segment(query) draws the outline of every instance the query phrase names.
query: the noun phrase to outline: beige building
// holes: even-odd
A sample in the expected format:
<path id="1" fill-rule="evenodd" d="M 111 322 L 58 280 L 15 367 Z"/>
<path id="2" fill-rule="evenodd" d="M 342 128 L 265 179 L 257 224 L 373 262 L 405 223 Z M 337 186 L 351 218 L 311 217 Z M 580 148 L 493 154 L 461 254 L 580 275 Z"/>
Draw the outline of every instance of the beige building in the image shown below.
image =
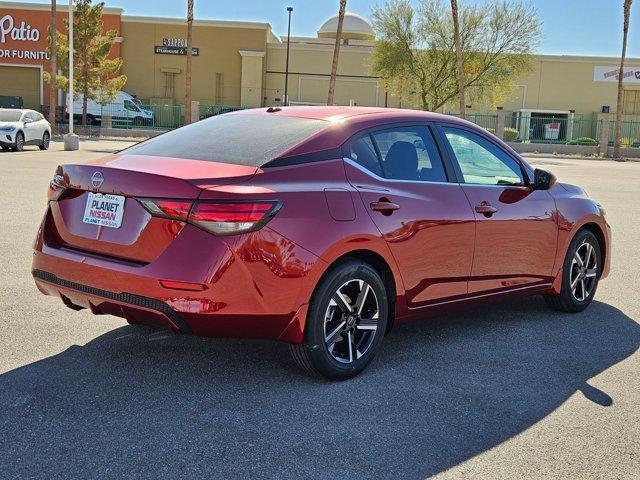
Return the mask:
<path id="1" fill-rule="evenodd" d="M 193 99 L 205 105 L 224 105 L 255 107 L 282 104 L 284 100 L 286 37 L 275 36 L 269 23 L 195 20 L 193 35 Z M 614 111 L 616 100 L 616 58 L 538 55 L 530 74 L 518 80 L 509 97 L 500 107 L 517 115 L 572 116 L 579 118 L 595 118 L 605 110 Z M 105 28 L 116 29 L 118 37 L 111 54 L 123 57 L 123 72 L 128 78 L 125 89 L 146 103 L 175 105 L 183 103 L 186 60 L 186 25 L 184 19 L 128 16 L 120 9 L 105 7 Z M 0 38 L 0 96 L 22 97 L 25 106 L 34 108 L 49 103 L 42 80 L 42 72 L 49 68 L 46 53 L 49 3 L 31 4 L 0 1 L 0 24 L 4 33 Z M 398 100 L 385 91 L 383 82 L 371 72 L 371 55 L 374 38 L 371 26 L 360 16 L 348 13 L 345 18 L 336 89 L 336 103 L 344 105 L 355 104 L 365 106 L 398 106 Z M 291 104 L 325 104 L 338 18 L 333 17 L 320 25 L 316 37 L 291 37 L 288 98 Z M 640 120 L 640 59 L 629 59 L 625 73 L 624 114 Z M 497 105 L 471 105 L 471 112 L 494 112 Z M 59 29 L 66 14 L 65 5 L 59 5 Z M 11 35 L 14 29 L 30 33 L 26 35 Z"/>

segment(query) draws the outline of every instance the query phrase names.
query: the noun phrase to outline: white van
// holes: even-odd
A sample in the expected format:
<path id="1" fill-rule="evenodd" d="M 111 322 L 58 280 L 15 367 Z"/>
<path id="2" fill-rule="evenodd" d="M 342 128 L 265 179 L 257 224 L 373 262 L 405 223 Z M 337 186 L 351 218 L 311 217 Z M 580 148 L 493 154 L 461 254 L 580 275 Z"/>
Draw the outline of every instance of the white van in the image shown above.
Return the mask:
<path id="1" fill-rule="evenodd" d="M 151 110 L 147 110 L 140 107 L 137 100 L 133 96 L 126 92 L 120 91 L 114 100 L 103 105 L 93 100 L 89 99 L 87 103 L 87 125 L 96 125 L 101 123 L 102 115 L 111 116 L 115 124 L 139 125 L 140 126 L 153 124 L 154 114 Z M 73 104 L 74 123 L 81 123 L 82 119 L 83 95 L 80 95 Z"/>

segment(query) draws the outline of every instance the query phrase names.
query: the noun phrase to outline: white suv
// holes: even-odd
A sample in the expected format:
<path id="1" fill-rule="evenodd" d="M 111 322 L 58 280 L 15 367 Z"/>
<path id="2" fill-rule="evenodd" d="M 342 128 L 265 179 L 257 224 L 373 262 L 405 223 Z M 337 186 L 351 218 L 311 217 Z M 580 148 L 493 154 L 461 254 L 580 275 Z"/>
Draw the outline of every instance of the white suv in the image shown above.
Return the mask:
<path id="1" fill-rule="evenodd" d="M 51 126 L 47 120 L 38 111 L 23 109 L 8 109 L 0 108 L 0 147 L 4 150 L 22 151 L 25 145 L 38 145 L 41 150 L 45 150 L 49 148 L 51 133 Z"/>

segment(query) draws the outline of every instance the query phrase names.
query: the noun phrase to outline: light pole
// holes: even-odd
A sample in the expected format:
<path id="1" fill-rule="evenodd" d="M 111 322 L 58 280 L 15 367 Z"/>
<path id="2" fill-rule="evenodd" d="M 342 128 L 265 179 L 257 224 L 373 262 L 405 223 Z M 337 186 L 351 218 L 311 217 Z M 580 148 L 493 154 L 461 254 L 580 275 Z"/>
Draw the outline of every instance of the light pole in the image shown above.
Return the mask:
<path id="1" fill-rule="evenodd" d="M 288 106 L 289 103 L 288 98 L 288 85 L 289 65 L 290 43 L 291 19 L 291 15 L 293 10 L 292 6 L 287 7 L 288 15 L 288 29 L 287 40 L 286 61 L 285 76 L 284 99 L 284 105 Z"/>
<path id="2" fill-rule="evenodd" d="M 68 36 L 69 58 L 69 73 L 68 78 L 69 82 L 67 106 L 69 117 L 69 133 L 64 136 L 64 150 L 78 150 L 79 146 L 79 141 L 78 136 L 73 134 L 73 123 L 74 117 L 73 106 L 74 102 L 73 98 L 74 94 L 73 81 L 73 55 L 74 51 L 73 40 L 73 0 L 69 0 L 69 9 L 68 13 L 69 23 Z"/>

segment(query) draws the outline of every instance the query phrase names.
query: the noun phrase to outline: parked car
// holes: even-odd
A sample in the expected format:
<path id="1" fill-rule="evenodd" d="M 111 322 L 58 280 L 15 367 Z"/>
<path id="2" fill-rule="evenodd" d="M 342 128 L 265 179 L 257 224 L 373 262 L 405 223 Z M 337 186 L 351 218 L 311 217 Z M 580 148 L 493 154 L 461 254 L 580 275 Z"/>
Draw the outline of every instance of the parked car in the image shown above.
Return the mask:
<path id="1" fill-rule="evenodd" d="M 468 307 L 509 296 L 543 294 L 550 306 L 565 312 L 580 312 L 592 302 L 599 280 L 609 274 L 610 232 L 603 209 L 578 186 L 557 182 L 553 174 L 533 168 L 500 139 L 467 121 L 432 113 L 393 109 L 322 107 L 287 107 L 238 111 L 213 117 L 145 141 L 100 161 L 59 166 L 50 184 L 48 206 L 36 240 L 32 273 L 41 292 L 59 297 L 70 308 L 125 317 L 128 322 L 168 327 L 176 332 L 207 336 L 268 338 L 289 343 L 294 359 L 307 371 L 337 380 L 355 376 L 369 364 L 392 326 L 458 307 Z"/>
<path id="2" fill-rule="evenodd" d="M 102 114 L 111 116 L 114 121 L 127 124 L 140 126 L 153 124 L 154 115 L 153 111 L 145 109 L 139 106 L 137 98 L 124 91 L 120 91 L 114 100 L 103 105 L 91 99 L 87 99 L 87 125 L 100 125 L 102 120 Z M 83 105 L 83 94 L 73 101 L 74 123 L 81 123 L 82 119 Z M 65 117 L 68 119 L 68 112 Z"/>
<path id="3" fill-rule="evenodd" d="M 56 113 L 55 120 L 56 124 L 60 124 L 68 122 L 67 107 L 66 105 L 56 106 Z M 42 114 L 47 120 L 49 117 L 49 112 L 50 108 L 49 105 L 41 105 L 39 110 Z"/>
<path id="4" fill-rule="evenodd" d="M 20 96 L 10 96 L 0 95 L 0 108 L 14 108 L 21 109 L 23 106 L 23 98 Z"/>
<path id="5" fill-rule="evenodd" d="M 45 150 L 49 148 L 51 133 L 51 127 L 48 121 L 40 113 L 33 110 L 23 109 L 0 109 L 0 147 L 4 150 L 9 150 L 22 151 L 25 145 L 38 145 L 41 150 Z"/>

